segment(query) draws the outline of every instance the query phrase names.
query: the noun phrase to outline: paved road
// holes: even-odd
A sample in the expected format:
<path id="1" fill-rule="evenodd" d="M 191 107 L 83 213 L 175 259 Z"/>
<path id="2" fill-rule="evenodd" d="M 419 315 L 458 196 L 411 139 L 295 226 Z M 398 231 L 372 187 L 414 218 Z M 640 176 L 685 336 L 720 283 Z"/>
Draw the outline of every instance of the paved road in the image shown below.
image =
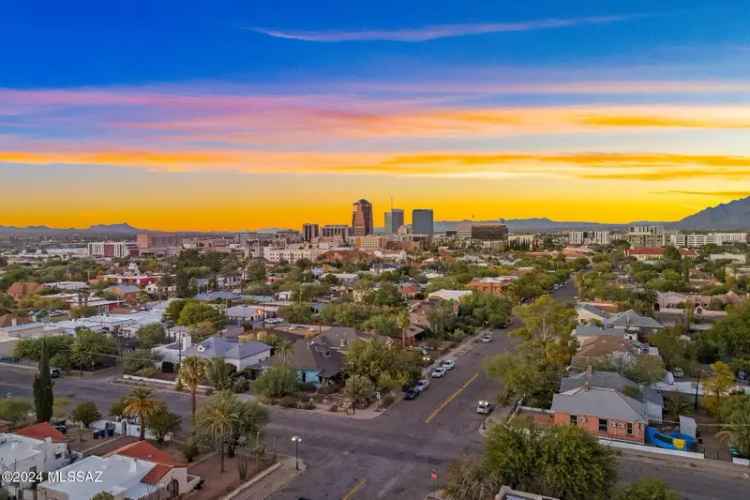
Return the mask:
<path id="1" fill-rule="evenodd" d="M 482 418 L 474 412 L 474 407 L 478 399 L 495 399 L 497 384 L 481 374 L 481 362 L 486 356 L 507 351 L 513 345 L 506 331 L 495 331 L 495 342 L 487 344 L 475 343 L 456 359 L 456 367 L 443 379 L 433 381 L 429 389 L 415 401 L 403 401 L 381 416 L 371 420 L 354 420 L 345 417 L 271 408 L 270 445 L 285 453 L 294 454 L 290 436 L 302 435 L 300 454 L 307 465 L 307 471 L 273 496 L 274 500 L 292 500 L 302 496 L 316 500 L 331 499 L 421 499 L 435 487 L 429 475 L 435 469 L 442 478 L 448 464 L 461 454 L 481 452 L 482 442 L 477 430 Z M 620 478 L 627 482 L 649 475 L 665 480 L 689 499 L 702 500 L 717 498 L 729 500 L 747 498 L 750 481 L 740 476 L 719 474 L 659 460 L 647 460 L 622 457 L 619 462 Z M 126 386 L 88 378 L 67 377 L 58 381 L 56 393 L 77 400 L 94 400 L 103 412 L 130 388 Z M 32 371 L 0 367 L 0 394 L 31 396 Z M 170 391 L 158 391 L 159 395 L 187 424 L 190 412 L 190 401 L 187 395 Z M 576 291 L 570 286 L 555 292 L 558 298 L 571 301 Z"/>

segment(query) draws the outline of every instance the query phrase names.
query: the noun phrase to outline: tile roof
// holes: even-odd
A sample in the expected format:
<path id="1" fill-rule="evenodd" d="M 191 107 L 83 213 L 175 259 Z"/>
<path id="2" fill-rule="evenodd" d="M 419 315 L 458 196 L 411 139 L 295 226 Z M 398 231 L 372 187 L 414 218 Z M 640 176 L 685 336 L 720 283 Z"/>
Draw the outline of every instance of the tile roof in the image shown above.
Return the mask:
<path id="1" fill-rule="evenodd" d="M 25 437 L 41 440 L 45 440 L 47 438 L 51 438 L 52 442 L 61 443 L 65 442 L 65 436 L 59 431 L 47 422 L 42 422 L 16 430 L 14 433 Z"/>
<path id="2" fill-rule="evenodd" d="M 170 454 L 157 448 L 147 441 L 137 441 L 137 442 L 126 445 L 110 453 L 109 455 L 119 455 L 148 461 L 164 465 L 174 466 L 179 465 Z"/>
<path id="3" fill-rule="evenodd" d="M 173 466 L 164 464 L 156 464 L 154 468 L 149 471 L 141 480 L 142 483 L 153 485 L 158 484 L 162 477 L 163 477 L 173 469 Z"/>

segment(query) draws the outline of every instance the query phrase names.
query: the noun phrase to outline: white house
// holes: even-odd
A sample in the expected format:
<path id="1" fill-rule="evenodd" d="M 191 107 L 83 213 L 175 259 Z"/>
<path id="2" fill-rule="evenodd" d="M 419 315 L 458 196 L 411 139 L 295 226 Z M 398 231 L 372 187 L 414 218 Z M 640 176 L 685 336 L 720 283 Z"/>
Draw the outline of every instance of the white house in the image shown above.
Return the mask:
<path id="1" fill-rule="evenodd" d="M 273 318 L 277 316 L 279 310 L 279 306 L 263 305 L 237 305 L 226 309 L 225 314 L 230 321 L 249 322 L 261 321 L 269 318 Z"/>
<path id="2" fill-rule="evenodd" d="M 192 344 L 189 336 L 183 336 L 182 345 L 175 343 L 156 347 L 152 351 L 160 356 L 162 366 L 164 369 L 164 363 L 168 363 L 173 366 L 179 363 L 180 359 L 190 356 L 195 356 L 206 359 L 221 358 L 227 363 L 233 365 L 239 371 L 258 365 L 271 356 L 271 346 L 257 341 L 245 341 L 235 338 L 228 338 L 217 336 L 213 336 L 197 344 Z"/>
<path id="3" fill-rule="evenodd" d="M 473 292 L 470 290 L 450 290 L 443 289 L 430 293 L 428 296 L 429 299 L 437 299 L 449 301 L 454 301 L 458 302 L 464 297 L 472 294 Z"/>
<path id="4" fill-rule="evenodd" d="M 71 454 L 63 434 L 48 423 L 45 422 L 22 428 L 12 433 L 0 433 L 0 472 L 33 473 L 40 473 L 54 471 L 70 463 L 71 459 Z M 31 487 L 31 482 L 13 483 L 6 484 L 4 481 L 0 481 L 5 488 L 9 490 L 10 494 L 23 498 L 30 495 L 22 493 Z"/>
<path id="5" fill-rule="evenodd" d="M 190 493 L 201 478 L 188 475 L 187 466 L 176 462 L 169 454 L 156 448 L 146 441 L 140 441 L 122 447 L 106 457 L 91 456 L 62 468 L 57 473 L 64 478 L 75 477 L 83 480 L 51 480 L 41 483 L 38 488 L 40 500 L 87 500 L 102 492 L 107 492 L 117 500 L 151 498 L 171 498 Z"/>

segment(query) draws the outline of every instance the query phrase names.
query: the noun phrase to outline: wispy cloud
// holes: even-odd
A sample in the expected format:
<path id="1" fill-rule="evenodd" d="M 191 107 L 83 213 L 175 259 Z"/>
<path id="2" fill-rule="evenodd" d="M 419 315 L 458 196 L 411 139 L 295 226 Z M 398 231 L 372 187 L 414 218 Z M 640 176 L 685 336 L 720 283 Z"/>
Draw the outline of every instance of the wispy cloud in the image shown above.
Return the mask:
<path id="1" fill-rule="evenodd" d="M 657 192 L 656 194 L 682 195 L 727 198 L 735 199 L 750 196 L 750 191 L 694 191 L 673 190 L 669 191 Z"/>
<path id="2" fill-rule="evenodd" d="M 416 28 L 349 31 L 301 31 L 273 29 L 260 27 L 246 28 L 252 31 L 277 38 L 314 42 L 382 41 L 407 42 L 422 42 L 444 38 L 507 32 L 515 32 L 572 27 L 581 25 L 602 24 L 622 21 L 631 19 L 636 16 L 607 16 L 561 19 L 544 19 L 518 22 L 496 23 L 477 23 L 432 25 Z"/>

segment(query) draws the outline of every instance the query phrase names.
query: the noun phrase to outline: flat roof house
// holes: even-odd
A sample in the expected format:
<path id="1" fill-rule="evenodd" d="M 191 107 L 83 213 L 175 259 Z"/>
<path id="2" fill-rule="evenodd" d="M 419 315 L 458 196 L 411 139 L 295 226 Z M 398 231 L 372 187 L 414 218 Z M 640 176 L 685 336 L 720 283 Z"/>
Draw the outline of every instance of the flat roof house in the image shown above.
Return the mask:
<path id="1" fill-rule="evenodd" d="M 104 457 L 90 456 L 60 469 L 59 473 L 65 477 L 69 474 L 88 479 L 81 481 L 45 481 L 38 486 L 39 498 L 43 500 L 87 500 L 102 492 L 110 493 L 116 500 L 151 498 L 174 498 L 192 491 L 201 478 L 188 475 L 187 466 L 176 462 L 169 454 L 158 449 L 146 441 L 140 441 L 123 447 Z"/>

